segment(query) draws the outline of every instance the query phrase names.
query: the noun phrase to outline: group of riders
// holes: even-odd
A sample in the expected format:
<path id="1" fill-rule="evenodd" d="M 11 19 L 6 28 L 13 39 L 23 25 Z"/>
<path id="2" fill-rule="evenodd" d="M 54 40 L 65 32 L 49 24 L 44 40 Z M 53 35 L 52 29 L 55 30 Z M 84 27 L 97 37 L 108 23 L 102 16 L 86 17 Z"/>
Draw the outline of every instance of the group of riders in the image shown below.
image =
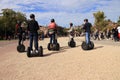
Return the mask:
<path id="1" fill-rule="evenodd" d="M 115 24 L 114 26 L 110 31 L 109 27 L 108 29 L 104 31 L 99 31 L 97 28 L 94 33 L 91 34 L 93 34 L 92 37 L 94 40 L 99 40 L 108 39 L 106 40 L 111 39 L 115 41 L 115 42 L 120 40 L 120 33 L 119 35 L 120 31 L 120 27 L 118 25 L 118 28 Z"/>
<path id="2" fill-rule="evenodd" d="M 30 21 L 28 21 L 27 26 L 27 32 L 29 35 L 30 43 L 29 44 L 31 52 L 33 49 L 33 41 L 34 43 L 34 47 L 37 53 L 38 49 L 38 35 L 39 25 L 37 21 L 35 19 L 35 15 L 34 14 L 30 14 Z M 54 43 L 53 44 L 57 43 L 56 34 L 57 36 L 57 25 L 54 19 L 51 19 L 51 21 L 48 26 L 48 34 L 50 38 L 50 43 Z M 90 36 L 92 24 L 88 22 L 88 19 L 84 19 L 85 24 L 84 24 L 83 28 L 85 32 L 86 36 L 85 35 L 86 43 L 89 44 L 90 40 Z M 25 33 L 26 33 L 24 29 L 23 28 L 25 27 L 22 27 L 20 21 L 18 25 L 19 26 L 17 30 L 18 38 L 19 38 L 18 45 L 21 45 L 22 40 L 25 40 Z M 73 39 L 74 37 L 74 32 L 73 23 L 70 23 L 70 29 L 68 30 L 70 39 Z"/>

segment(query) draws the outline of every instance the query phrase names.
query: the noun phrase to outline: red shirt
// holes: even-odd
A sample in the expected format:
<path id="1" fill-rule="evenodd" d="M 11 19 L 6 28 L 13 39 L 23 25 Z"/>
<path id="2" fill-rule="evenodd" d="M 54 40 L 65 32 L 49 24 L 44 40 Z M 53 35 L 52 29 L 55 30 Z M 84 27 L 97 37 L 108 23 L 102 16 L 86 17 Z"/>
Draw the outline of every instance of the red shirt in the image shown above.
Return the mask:
<path id="1" fill-rule="evenodd" d="M 50 29 L 56 29 L 56 25 L 57 26 L 55 22 L 51 23 L 48 25 L 49 30 Z"/>
<path id="2" fill-rule="evenodd" d="M 15 31 L 17 34 L 17 32 L 19 25 L 17 23 L 15 27 Z"/>

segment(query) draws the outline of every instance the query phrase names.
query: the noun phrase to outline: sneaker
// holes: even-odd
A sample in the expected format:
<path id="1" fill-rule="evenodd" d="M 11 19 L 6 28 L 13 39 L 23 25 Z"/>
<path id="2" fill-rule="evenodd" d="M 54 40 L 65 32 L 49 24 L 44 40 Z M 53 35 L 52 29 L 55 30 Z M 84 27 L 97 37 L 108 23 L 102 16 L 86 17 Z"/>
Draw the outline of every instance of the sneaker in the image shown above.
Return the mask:
<path id="1" fill-rule="evenodd" d="M 33 53 L 33 50 L 29 51 L 32 53 Z"/>
<path id="2" fill-rule="evenodd" d="M 35 50 L 36 53 L 38 53 L 38 50 Z"/>

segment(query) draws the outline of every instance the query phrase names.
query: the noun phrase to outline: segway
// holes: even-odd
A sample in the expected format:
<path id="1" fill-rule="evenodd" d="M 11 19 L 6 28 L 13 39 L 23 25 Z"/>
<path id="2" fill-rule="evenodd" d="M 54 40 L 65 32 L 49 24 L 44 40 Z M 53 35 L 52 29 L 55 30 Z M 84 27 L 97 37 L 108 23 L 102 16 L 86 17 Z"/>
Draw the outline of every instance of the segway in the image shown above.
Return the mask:
<path id="1" fill-rule="evenodd" d="M 48 47 L 47 45 L 48 50 L 60 51 L 58 50 L 60 50 L 60 46 L 58 42 L 57 41 L 57 34 L 54 36 L 56 37 L 55 40 L 56 43 L 48 43 Z"/>
<path id="2" fill-rule="evenodd" d="M 52 43 L 48 43 L 48 50 L 52 50 L 59 51 L 60 47 L 59 43 L 54 44 Z"/>
<path id="3" fill-rule="evenodd" d="M 75 47 L 76 45 L 76 43 L 72 37 L 71 39 L 68 43 L 68 46 L 71 47 Z"/>
<path id="4" fill-rule="evenodd" d="M 24 32 L 22 35 L 22 43 L 21 44 L 17 46 L 17 51 L 20 52 L 25 52 L 25 47 L 23 43 L 26 39 L 26 36 Z"/>
<path id="5" fill-rule="evenodd" d="M 74 33 L 75 33 L 72 27 L 69 32 L 68 30 L 69 34 L 70 41 L 68 42 L 68 46 L 71 47 L 75 47 L 76 46 L 76 42 L 74 40 Z M 71 31 L 71 29 L 72 29 L 72 30 Z"/>
<path id="6" fill-rule="evenodd" d="M 86 42 L 87 41 L 83 41 L 81 46 L 83 50 L 90 50 L 94 48 L 94 44 L 91 40 L 88 45 Z"/>
<path id="7" fill-rule="evenodd" d="M 27 55 L 28 57 L 37 56 L 43 56 L 43 49 L 41 45 L 38 49 L 38 51 L 37 53 L 34 49 L 31 53 L 30 47 L 28 47 L 27 51 Z"/>

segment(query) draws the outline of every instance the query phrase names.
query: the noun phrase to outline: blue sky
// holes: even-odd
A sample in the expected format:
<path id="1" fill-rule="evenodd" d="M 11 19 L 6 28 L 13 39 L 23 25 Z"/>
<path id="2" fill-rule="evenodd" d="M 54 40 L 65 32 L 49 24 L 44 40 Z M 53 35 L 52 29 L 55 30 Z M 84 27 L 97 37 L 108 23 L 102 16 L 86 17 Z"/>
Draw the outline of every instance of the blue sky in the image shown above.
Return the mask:
<path id="1" fill-rule="evenodd" d="M 9 8 L 15 10 L 15 11 L 19 11 L 25 14 L 29 20 L 29 16 L 32 12 L 33 13 L 36 15 L 36 20 L 40 23 L 38 24 L 43 25 L 45 26 L 49 24 L 51 18 L 53 18 L 55 19 L 57 24 L 62 26 L 64 27 L 68 27 L 70 22 L 73 22 L 74 25 L 80 25 L 82 24 L 84 19 L 87 18 L 89 19 L 89 22 L 94 23 L 94 19 L 93 14 L 94 13 L 98 11 L 103 11 L 107 17 L 106 19 L 110 19 L 115 22 L 117 21 L 119 16 L 120 16 L 120 8 L 119 10 L 120 4 L 120 0 L 0 0 L 0 10 L 5 8 Z"/>

